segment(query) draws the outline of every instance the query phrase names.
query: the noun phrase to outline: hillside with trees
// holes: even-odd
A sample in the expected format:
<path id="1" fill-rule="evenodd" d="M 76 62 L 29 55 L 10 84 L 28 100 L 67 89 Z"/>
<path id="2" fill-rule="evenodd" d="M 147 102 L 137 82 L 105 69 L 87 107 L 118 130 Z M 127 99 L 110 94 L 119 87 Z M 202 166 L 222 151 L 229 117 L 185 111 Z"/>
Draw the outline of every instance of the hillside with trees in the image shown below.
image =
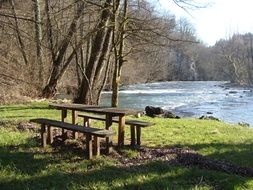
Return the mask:
<path id="1" fill-rule="evenodd" d="M 251 85 L 253 81 L 252 76 L 253 53 L 252 40 L 252 34 L 237 34 L 228 39 L 222 39 L 213 46 L 208 47 L 198 40 L 192 25 L 185 19 L 176 20 L 174 15 L 168 13 L 161 15 L 148 1 L 122 0 L 91 1 L 87 0 L 57 0 L 53 1 L 45 0 L 24 1 L 18 0 L 0 0 L 0 94 L 2 102 L 22 96 L 48 98 L 52 98 L 58 93 L 74 94 L 76 103 L 98 104 L 102 90 L 113 89 L 112 105 L 117 106 L 119 86 L 127 84 L 177 80 L 223 80 L 242 85 Z M 182 1 L 178 0 L 174 2 L 190 5 L 195 6 L 194 0 Z"/>

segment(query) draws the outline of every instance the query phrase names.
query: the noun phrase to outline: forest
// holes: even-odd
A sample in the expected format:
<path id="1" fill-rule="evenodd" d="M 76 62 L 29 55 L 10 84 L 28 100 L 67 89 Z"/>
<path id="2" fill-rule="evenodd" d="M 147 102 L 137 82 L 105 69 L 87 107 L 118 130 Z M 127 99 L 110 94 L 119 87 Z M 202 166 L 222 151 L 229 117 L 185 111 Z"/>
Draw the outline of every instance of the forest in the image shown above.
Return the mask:
<path id="1" fill-rule="evenodd" d="M 11 0 L 0 0 L 0 102 L 4 103 L 18 100 L 22 97 L 39 98 L 52 98 L 59 93 L 72 94 L 76 103 L 98 104 L 102 90 L 113 90 L 112 105 L 117 107 L 119 86 L 136 83 L 144 83 L 160 81 L 194 81 L 198 80 L 205 81 L 227 81 L 240 85 L 250 86 L 253 82 L 253 37 L 251 33 L 241 34 L 235 34 L 225 39 L 221 39 L 212 46 L 208 46 L 199 40 L 192 24 L 183 18 L 179 19 L 169 12 L 161 14 L 154 4 L 147 0 L 106 0 L 102 1 L 96 0 L 35 0 L 31 1 Z M 198 7 L 193 0 L 174 0 L 180 7 L 189 6 Z"/>

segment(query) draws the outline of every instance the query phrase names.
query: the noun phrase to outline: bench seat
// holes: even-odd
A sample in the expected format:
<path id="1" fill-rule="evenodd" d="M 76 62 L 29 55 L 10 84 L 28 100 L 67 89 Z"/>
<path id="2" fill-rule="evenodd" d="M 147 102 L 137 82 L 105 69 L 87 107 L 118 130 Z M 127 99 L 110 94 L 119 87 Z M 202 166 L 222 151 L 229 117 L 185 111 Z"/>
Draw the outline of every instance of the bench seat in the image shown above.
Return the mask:
<path id="1" fill-rule="evenodd" d="M 131 146 L 139 146 L 141 145 L 141 128 L 149 127 L 154 125 L 154 123 L 146 122 L 147 121 L 133 120 L 126 120 L 125 123 L 126 125 L 130 126 L 131 132 Z M 84 118 L 84 126 L 87 126 L 87 128 L 90 124 L 90 119 L 92 119 L 102 121 L 106 121 L 106 120 L 105 116 L 99 115 L 84 114 L 82 113 L 83 114 L 78 114 L 78 116 Z M 117 118 L 113 118 L 112 121 L 112 122 L 117 123 L 119 123 L 119 121 Z"/>
<path id="2" fill-rule="evenodd" d="M 52 131 L 51 132 L 51 127 L 56 127 L 64 129 L 82 133 L 86 135 L 86 147 L 88 154 L 88 159 L 92 159 L 93 154 L 92 141 L 92 137 L 94 138 L 95 154 L 97 157 L 100 153 L 100 139 L 98 138 L 106 138 L 110 140 L 107 144 L 107 150 L 109 154 L 110 148 L 109 146 L 112 146 L 111 137 L 116 133 L 114 132 L 109 130 L 103 129 L 99 129 L 90 127 L 86 127 L 55 120 L 43 118 L 38 118 L 36 119 L 31 119 L 30 122 L 41 124 L 41 134 L 42 146 L 45 147 L 47 143 L 51 144 L 53 140 Z"/>

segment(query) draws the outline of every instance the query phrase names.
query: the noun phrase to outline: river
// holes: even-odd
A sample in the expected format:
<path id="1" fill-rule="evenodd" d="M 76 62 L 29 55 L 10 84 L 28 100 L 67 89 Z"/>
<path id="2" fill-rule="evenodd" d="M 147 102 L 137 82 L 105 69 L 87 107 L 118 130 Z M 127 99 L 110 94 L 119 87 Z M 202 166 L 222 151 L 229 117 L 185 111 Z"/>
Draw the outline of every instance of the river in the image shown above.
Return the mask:
<path id="1" fill-rule="evenodd" d="M 241 87 L 229 86 L 226 82 L 208 81 L 185 81 L 181 82 L 175 81 L 177 82 L 165 82 L 131 85 L 122 87 L 119 93 L 120 100 L 119 107 L 142 109 L 144 110 L 147 105 L 154 106 L 158 106 L 171 111 L 182 117 L 199 117 L 203 115 L 210 115 L 220 119 L 226 122 L 232 123 L 245 122 L 249 124 L 253 127 L 253 94 L 252 89 Z M 111 92 L 103 92 L 101 103 L 103 105 L 110 105 Z"/>

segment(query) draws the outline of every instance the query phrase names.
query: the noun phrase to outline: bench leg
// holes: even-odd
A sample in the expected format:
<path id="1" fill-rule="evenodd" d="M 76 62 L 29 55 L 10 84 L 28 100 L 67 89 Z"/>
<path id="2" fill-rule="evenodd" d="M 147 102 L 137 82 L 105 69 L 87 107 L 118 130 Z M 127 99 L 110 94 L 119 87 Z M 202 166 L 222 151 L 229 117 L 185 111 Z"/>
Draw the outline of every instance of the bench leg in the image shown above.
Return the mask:
<path id="1" fill-rule="evenodd" d="M 100 138 L 96 136 L 94 136 L 94 145 L 95 149 L 94 150 L 94 154 L 95 156 L 99 156 L 100 154 Z"/>
<path id="2" fill-rule="evenodd" d="M 133 125 L 130 126 L 131 134 L 131 145 L 133 148 L 136 144 L 135 131 L 135 126 Z"/>
<path id="3" fill-rule="evenodd" d="M 41 141 L 42 147 L 46 147 L 47 141 L 46 127 L 45 124 L 41 124 Z"/>
<path id="4" fill-rule="evenodd" d="M 112 151 L 112 137 L 106 137 L 106 153 L 107 155 L 111 153 Z M 106 122 L 105 120 L 106 124 L 106 129 L 108 130 L 112 130 L 112 116 L 110 114 L 106 114 Z"/>
<path id="5" fill-rule="evenodd" d="M 47 142 L 48 144 L 52 144 L 53 140 L 52 127 L 51 126 L 47 126 Z"/>
<path id="6" fill-rule="evenodd" d="M 106 153 L 107 155 L 111 153 L 112 151 L 112 145 L 113 145 L 112 141 L 112 137 L 107 137 L 106 140 Z"/>
<path id="7" fill-rule="evenodd" d="M 88 159 L 92 159 L 93 154 L 92 151 L 93 151 L 92 148 L 92 136 L 89 134 L 87 134 L 86 137 L 86 148 L 88 155 Z"/>
<path id="8" fill-rule="evenodd" d="M 137 145 L 140 146 L 141 144 L 141 127 L 136 127 L 137 137 Z"/>

